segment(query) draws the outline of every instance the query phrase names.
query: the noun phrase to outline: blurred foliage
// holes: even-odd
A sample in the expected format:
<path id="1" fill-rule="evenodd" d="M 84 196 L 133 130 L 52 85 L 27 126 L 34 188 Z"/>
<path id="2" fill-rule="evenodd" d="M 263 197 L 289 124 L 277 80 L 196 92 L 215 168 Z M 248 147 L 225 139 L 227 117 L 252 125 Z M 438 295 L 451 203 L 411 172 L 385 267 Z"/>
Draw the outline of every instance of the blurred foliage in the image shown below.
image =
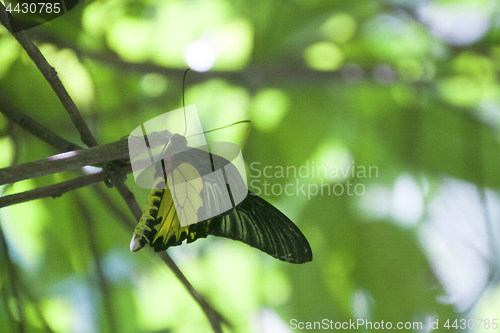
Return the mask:
<path id="1" fill-rule="evenodd" d="M 499 318 L 498 281 L 498 223 L 500 92 L 500 9 L 496 1 L 361 1 L 299 0 L 295 1 L 163 0 L 102 0 L 84 1 L 66 15 L 27 31 L 59 75 L 100 144 L 117 141 L 145 121 L 181 106 L 181 85 L 187 47 L 196 41 L 204 41 L 213 50 L 215 62 L 209 73 L 188 73 L 185 102 L 196 105 L 205 131 L 250 118 L 251 126 L 240 125 L 207 134 L 207 141 L 232 141 L 242 146 L 250 188 L 274 204 L 294 221 L 310 241 L 315 259 L 306 265 L 285 264 L 243 244 L 213 237 L 168 250 L 193 285 L 234 324 L 234 332 L 289 332 L 291 318 L 301 322 L 357 320 L 404 322 L 440 320 L 440 332 L 446 319 Z M 132 255 L 128 248 L 131 234 L 91 187 L 53 199 L 45 199 L 0 209 L 0 219 L 13 267 L 4 251 L 0 255 L 0 327 L 14 332 L 20 319 L 13 291 L 17 289 L 27 332 L 111 332 L 113 327 L 120 332 L 208 332 L 211 328 L 199 307 L 149 248 Z M 67 139 L 79 144 L 79 136 L 52 90 L 12 36 L 2 27 L 0 31 L 0 92 L 24 112 Z M 58 152 L 17 127 L 10 131 L 7 120 L 0 114 L 0 167 L 37 160 Z M 66 172 L 19 182 L 2 189 L 11 194 L 67 180 L 75 176 Z M 279 166 L 298 170 L 304 166 L 320 175 L 279 177 Z M 132 221 L 132 216 L 117 193 L 98 185 Z M 136 186 L 130 174 L 126 182 L 142 205 L 149 192 Z M 347 190 L 347 180 L 364 195 L 336 195 L 328 190 Z M 356 167 L 356 172 L 329 176 L 332 168 Z M 357 171 L 372 166 L 378 172 L 359 178 Z M 277 192 L 290 183 L 293 196 Z M 18 276 L 14 284 L 9 274 L 14 269 Z M 327 167 L 328 175 L 321 174 L 320 166 Z M 210 54 L 194 54 L 203 60 Z"/>

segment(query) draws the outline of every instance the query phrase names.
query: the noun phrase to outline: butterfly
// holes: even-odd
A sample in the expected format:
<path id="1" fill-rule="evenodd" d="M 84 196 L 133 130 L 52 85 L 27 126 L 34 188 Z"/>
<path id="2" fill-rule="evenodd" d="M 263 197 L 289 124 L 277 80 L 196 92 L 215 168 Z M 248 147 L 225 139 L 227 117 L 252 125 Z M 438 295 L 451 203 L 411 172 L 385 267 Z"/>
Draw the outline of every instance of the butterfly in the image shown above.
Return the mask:
<path id="1" fill-rule="evenodd" d="M 312 251 L 306 238 L 290 219 L 269 203 L 248 190 L 240 174 L 234 165 L 224 158 L 201 149 L 188 147 L 185 136 L 174 134 L 169 139 L 165 153 L 167 157 L 156 165 L 155 183 L 150 193 L 142 216 L 134 232 L 130 246 L 132 252 L 138 251 L 148 243 L 157 252 L 182 244 L 185 239 L 189 243 L 211 235 L 223 237 L 243 242 L 264 252 L 279 260 L 292 263 L 304 263 L 312 260 Z M 223 177 L 217 177 L 215 170 L 224 170 Z M 230 200 L 226 197 L 229 191 Z"/>
<path id="2" fill-rule="evenodd" d="M 166 153 L 167 157 L 157 164 L 154 187 L 150 193 L 142 216 L 134 232 L 130 246 L 132 252 L 138 251 L 148 243 L 157 252 L 182 244 L 185 239 L 189 243 L 211 235 L 223 237 L 243 242 L 264 252 L 279 260 L 292 263 L 304 263 L 312 260 L 312 251 L 306 238 L 290 219 L 269 203 L 248 190 L 236 167 L 224 158 L 201 149 L 188 147 L 185 136 L 174 134 L 170 137 Z M 214 171 L 225 169 L 224 177 L 217 177 Z M 175 184 L 173 196 L 171 187 L 166 184 Z M 243 191 L 246 191 L 244 198 L 240 197 Z M 229 191 L 231 200 L 226 200 Z"/>

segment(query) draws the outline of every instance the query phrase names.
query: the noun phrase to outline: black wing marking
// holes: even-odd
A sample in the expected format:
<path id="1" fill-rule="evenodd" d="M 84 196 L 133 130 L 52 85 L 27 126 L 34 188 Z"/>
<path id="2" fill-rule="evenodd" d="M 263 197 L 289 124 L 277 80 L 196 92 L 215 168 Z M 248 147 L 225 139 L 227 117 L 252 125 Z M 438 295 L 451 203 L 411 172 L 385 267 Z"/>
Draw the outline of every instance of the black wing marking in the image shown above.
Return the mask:
<path id="1" fill-rule="evenodd" d="M 292 263 L 303 263 L 312 261 L 312 252 L 309 244 L 306 238 L 293 222 L 277 209 L 266 201 L 253 193 L 249 192 L 247 197 L 228 214 L 216 217 L 211 220 L 209 226 L 209 234 L 241 241 L 251 246 L 259 249 L 277 259 Z"/>

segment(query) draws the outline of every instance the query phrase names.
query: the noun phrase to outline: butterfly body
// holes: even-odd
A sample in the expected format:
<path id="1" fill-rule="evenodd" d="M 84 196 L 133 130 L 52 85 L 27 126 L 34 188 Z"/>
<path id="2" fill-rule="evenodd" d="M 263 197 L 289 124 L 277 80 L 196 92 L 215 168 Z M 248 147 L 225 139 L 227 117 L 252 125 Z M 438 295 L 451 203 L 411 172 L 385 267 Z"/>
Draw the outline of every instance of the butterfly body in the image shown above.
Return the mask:
<path id="1" fill-rule="evenodd" d="M 286 216 L 268 202 L 247 190 L 245 183 L 235 166 L 224 158 L 200 149 L 188 147 L 186 138 L 177 134 L 172 135 L 165 151 L 166 157 L 158 164 L 154 186 L 150 193 L 142 216 L 134 232 L 130 247 L 132 252 L 136 252 L 148 243 L 158 252 L 173 246 L 181 245 L 186 239 L 188 244 L 198 239 L 213 235 L 241 241 L 266 253 L 280 260 L 293 263 L 304 263 L 312 260 L 312 251 L 304 235 Z M 224 170 L 223 177 L 215 171 Z"/>

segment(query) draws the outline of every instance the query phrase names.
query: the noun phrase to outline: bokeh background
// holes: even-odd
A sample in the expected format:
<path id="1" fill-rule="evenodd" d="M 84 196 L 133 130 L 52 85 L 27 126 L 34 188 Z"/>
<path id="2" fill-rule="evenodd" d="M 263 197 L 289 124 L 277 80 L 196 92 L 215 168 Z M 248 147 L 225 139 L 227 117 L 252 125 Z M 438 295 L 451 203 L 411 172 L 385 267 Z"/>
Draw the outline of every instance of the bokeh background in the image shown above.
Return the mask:
<path id="1" fill-rule="evenodd" d="M 499 129 L 500 119 L 500 10 L 497 0 L 422 1 L 274 0 L 245 1 L 203 0 L 81 1 L 70 13 L 27 31 L 57 72 L 100 144 L 120 140 L 143 122 L 182 105 L 182 74 L 188 65 L 201 71 L 187 73 L 185 104 L 195 104 L 205 131 L 247 119 L 253 121 L 207 134 L 207 141 L 229 141 L 241 145 L 252 190 L 274 204 L 297 224 L 311 243 L 313 262 L 298 266 L 280 262 L 242 243 L 213 237 L 168 250 L 193 285 L 234 325 L 233 332 L 292 332 L 290 321 L 343 321 L 360 318 L 388 322 L 439 321 L 441 331 L 456 331 L 442 327 L 447 319 L 500 319 L 499 263 L 500 175 Z M 199 307 L 149 247 L 131 255 L 129 248 L 131 233 L 120 220 L 133 218 L 117 192 L 99 184 L 111 204 L 89 187 L 56 198 L 33 201 L 0 209 L 0 221 L 12 264 L 7 259 L 4 246 L 0 256 L 0 328 L 16 332 L 21 312 L 28 332 L 111 332 L 113 327 L 119 332 L 210 332 L 210 325 Z M 66 139 L 81 144 L 76 130 L 50 87 L 11 34 L 0 27 L 0 93 L 10 103 Z M 56 150 L 15 126 L 0 114 L 0 168 L 56 155 Z M 72 171 L 15 183 L 2 191 L 12 194 L 74 178 Z M 349 180 L 363 195 L 327 194 L 308 195 L 307 189 L 323 184 L 345 186 Z M 280 177 L 277 167 L 314 167 L 328 167 L 328 174 Z M 129 174 L 127 183 L 142 206 L 149 192 L 136 186 Z M 289 184 L 289 193 L 304 185 L 307 193 L 279 194 L 279 188 Z M 358 168 L 377 167 L 370 177 L 359 177 Z M 355 167 L 356 173 L 332 174 L 333 169 Z M 482 328 L 459 331 L 495 332 L 499 330 Z M 268 166 L 269 178 L 260 173 Z"/>

